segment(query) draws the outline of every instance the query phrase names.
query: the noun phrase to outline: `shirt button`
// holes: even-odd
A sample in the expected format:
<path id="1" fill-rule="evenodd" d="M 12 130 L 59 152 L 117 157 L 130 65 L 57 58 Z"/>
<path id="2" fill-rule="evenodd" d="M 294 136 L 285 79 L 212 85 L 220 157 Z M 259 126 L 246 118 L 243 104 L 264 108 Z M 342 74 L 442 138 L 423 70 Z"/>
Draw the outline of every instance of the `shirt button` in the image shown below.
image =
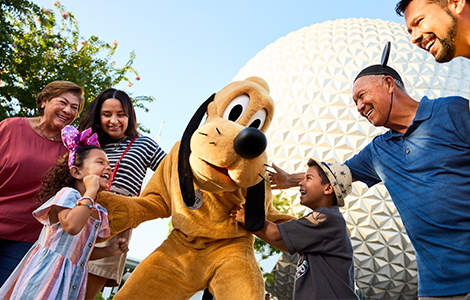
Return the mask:
<path id="1" fill-rule="evenodd" d="M 95 228 L 98 228 L 99 225 L 97 224 L 95 224 Z"/>
<path id="2" fill-rule="evenodd" d="M 406 153 L 409 154 L 410 152 L 409 148 L 408 150 L 407 148 Z"/>
<path id="3" fill-rule="evenodd" d="M 79 265 L 82 267 L 84 267 L 85 264 L 83 262 Z"/>
<path id="4" fill-rule="evenodd" d="M 72 289 L 75 290 L 76 289 L 76 285 L 73 285 Z"/>
<path id="5" fill-rule="evenodd" d="M 88 247 L 92 247 L 92 243 L 90 243 L 89 242 Z"/>

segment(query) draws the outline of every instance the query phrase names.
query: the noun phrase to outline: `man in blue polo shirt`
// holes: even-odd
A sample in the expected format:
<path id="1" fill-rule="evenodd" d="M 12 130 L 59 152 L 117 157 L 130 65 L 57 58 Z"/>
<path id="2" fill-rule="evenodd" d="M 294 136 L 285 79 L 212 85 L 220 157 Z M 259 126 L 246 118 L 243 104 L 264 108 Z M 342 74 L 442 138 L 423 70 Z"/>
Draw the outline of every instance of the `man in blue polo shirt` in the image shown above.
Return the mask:
<path id="1" fill-rule="evenodd" d="M 415 249 L 418 268 L 418 294 L 421 299 L 435 299 L 441 297 L 456 296 L 451 299 L 470 299 L 470 115 L 468 109 L 469 101 L 461 97 L 447 97 L 431 100 L 424 96 L 420 102 L 414 100 L 405 91 L 403 82 L 397 72 L 385 64 L 368 67 L 359 73 L 354 82 L 353 97 L 359 113 L 375 126 L 383 126 L 391 130 L 378 136 L 359 153 L 344 163 L 351 169 L 353 179 L 362 181 L 370 187 L 382 181 L 385 185 L 400 214 L 409 237 Z M 289 174 L 273 165 L 278 172 L 270 176 L 274 188 L 284 188 L 297 185 L 300 174 Z"/>

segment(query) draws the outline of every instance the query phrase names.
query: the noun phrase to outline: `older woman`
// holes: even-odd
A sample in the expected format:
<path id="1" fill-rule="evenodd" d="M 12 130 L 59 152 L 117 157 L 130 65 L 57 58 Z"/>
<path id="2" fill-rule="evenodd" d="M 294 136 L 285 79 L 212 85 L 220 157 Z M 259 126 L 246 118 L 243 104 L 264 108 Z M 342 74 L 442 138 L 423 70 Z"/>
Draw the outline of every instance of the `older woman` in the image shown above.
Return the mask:
<path id="1" fill-rule="evenodd" d="M 61 131 L 63 127 L 72 123 L 83 108 L 84 104 L 83 89 L 74 83 L 66 81 L 55 81 L 48 84 L 39 94 L 37 98 L 37 108 L 40 116 L 30 118 L 14 117 L 3 120 L 0 124 L 0 286 L 1 286 L 39 236 L 42 226 L 31 214 L 39 206 L 36 197 L 41 183 L 41 179 L 48 169 L 54 166 L 59 158 L 67 152 L 61 140 Z"/>

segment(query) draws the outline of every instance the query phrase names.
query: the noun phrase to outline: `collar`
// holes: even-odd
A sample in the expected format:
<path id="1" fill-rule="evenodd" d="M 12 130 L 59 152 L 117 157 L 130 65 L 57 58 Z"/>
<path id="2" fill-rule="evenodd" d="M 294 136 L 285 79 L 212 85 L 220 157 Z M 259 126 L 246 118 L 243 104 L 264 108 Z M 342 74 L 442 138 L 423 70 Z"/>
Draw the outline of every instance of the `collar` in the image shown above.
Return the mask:
<path id="1" fill-rule="evenodd" d="M 418 107 L 415 117 L 412 123 L 408 129 L 403 135 L 400 133 L 393 130 L 389 130 L 383 135 L 385 140 L 389 140 L 394 137 L 402 136 L 406 136 L 413 132 L 416 127 L 423 121 L 429 119 L 432 115 L 433 107 L 435 102 L 426 96 L 424 96 L 421 100 Z"/>
<path id="2" fill-rule="evenodd" d="M 111 143 L 117 144 L 115 143 L 121 143 L 121 142 L 126 140 L 130 138 L 127 136 L 126 136 L 122 138 L 114 139 L 110 138 L 108 143 L 112 144 Z"/>

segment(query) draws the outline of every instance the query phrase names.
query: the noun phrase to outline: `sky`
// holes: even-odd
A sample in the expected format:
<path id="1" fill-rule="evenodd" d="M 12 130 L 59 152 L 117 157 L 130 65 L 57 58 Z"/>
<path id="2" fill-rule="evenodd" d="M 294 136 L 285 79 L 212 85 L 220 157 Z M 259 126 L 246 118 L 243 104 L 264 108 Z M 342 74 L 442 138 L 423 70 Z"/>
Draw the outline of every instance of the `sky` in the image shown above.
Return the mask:
<path id="1" fill-rule="evenodd" d="M 151 130 L 151 137 L 156 138 L 163 122 L 160 140 L 161 147 L 168 152 L 180 138 L 190 118 L 202 102 L 229 83 L 246 63 L 265 47 L 290 33 L 311 25 L 337 19 L 360 18 L 380 19 L 404 24 L 403 18 L 396 15 L 394 8 L 398 0 L 339 0 L 333 1 L 301 0 L 257 0 L 217 1 L 213 0 L 185 1 L 176 0 L 168 1 L 154 0 L 150 1 L 96 0 L 60 0 L 67 10 L 71 11 L 79 22 L 80 33 L 86 39 L 93 35 L 110 43 L 115 39 L 118 45 L 114 59 L 119 67 L 125 64 L 131 51 L 135 51 L 136 57 L 133 65 L 141 78 L 140 82 L 133 80 L 133 87 L 120 84 L 119 88 L 136 96 L 143 95 L 152 96 L 157 100 L 148 105 L 149 113 L 137 109 L 137 118 L 139 123 Z M 169 218 L 145 222 L 134 230 L 130 245 L 129 256 L 143 260 L 167 237 Z M 54 0 L 31 0 L 42 7 L 52 9 Z M 264 265 L 266 270 L 273 268 L 275 259 Z M 145 183 L 152 175 L 148 174 Z"/>

